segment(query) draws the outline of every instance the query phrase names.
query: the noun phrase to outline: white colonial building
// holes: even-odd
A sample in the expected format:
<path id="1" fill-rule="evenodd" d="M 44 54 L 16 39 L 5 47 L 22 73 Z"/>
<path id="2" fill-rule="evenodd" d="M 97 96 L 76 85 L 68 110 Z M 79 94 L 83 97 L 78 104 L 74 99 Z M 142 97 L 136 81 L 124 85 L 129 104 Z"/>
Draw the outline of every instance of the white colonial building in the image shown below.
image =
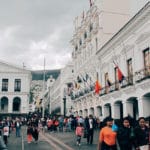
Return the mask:
<path id="1" fill-rule="evenodd" d="M 79 21 L 75 21 L 75 33 L 71 42 L 74 47 L 72 55 L 74 64 L 75 76 L 74 80 L 78 82 L 76 78 L 80 76 L 81 80 L 80 85 L 74 92 L 73 103 L 74 101 L 74 109 L 76 114 L 85 116 L 92 114 L 103 118 L 110 115 L 116 119 L 119 119 L 129 114 L 135 118 L 142 116 L 146 117 L 150 116 L 150 68 L 150 50 L 149 46 L 150 40 L 150 3 L 147 3 L 134 17 L 129 20 L 129 1 L 122 1 L 118 0 L 114 2 L 113 0 L 104 0 L 100 1 L 96 1 L 86 14 L 82 19 L 79 25 Z M 84 92 L 88 85 L 92 85 L 96 80 L 96 74 L 98 74 L 98 78 L 102 88 L 100 91 L 100 95 L 95 95 L 92 87 L 88 92 Z M 120 84 L 118 81 L 118 66 L 124 75 L 124 79 Z M 88 80 L 85 80 L 87 73 L 88 75 Z"/>
<path id="2" fill-rule="evenodd" d="M 61 71 L 61 72 L 59 76 L 53 84 L 50 89 L 50 113 L 60 115 L 68 115 L 72 114 L 72 108 L 73 110 L 72 103 L 71 99 L 69 95 L 70 94 L 69 91 L 72 85 L 73 75 L 73 65 L 74 64 L 70 63 L 67 65 Z"/>
<path id="3" fill-rule="evenodd" d="M 30 90 L 31 76 L 31 72 L 25 69 L 14 66 L 10 64 L 4 62 L 0 62 L 0 114 L 4 116 L 11 115 L 23 115 L 28 113 L 29 112 L 29 108 Z"/>

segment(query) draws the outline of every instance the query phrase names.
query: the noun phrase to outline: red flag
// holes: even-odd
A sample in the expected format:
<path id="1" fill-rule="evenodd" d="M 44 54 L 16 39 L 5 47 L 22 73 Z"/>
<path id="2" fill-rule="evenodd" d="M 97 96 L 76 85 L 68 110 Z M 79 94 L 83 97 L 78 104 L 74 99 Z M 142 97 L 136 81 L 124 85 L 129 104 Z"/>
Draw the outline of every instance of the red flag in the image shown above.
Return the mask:
<path id="1" fill-rule="evenodd" d="M 97 80 L 95 84 L 95 93 L 98 94 L 100 93 L 101 87 L 101 86 L 98 80 Z"/>
<path id="2" fill-rule="evenodd" d="M 117 65 L 117 73 L 119 82 L 121 83 L 124 78 L 124 76 L 119 67 Z"/>

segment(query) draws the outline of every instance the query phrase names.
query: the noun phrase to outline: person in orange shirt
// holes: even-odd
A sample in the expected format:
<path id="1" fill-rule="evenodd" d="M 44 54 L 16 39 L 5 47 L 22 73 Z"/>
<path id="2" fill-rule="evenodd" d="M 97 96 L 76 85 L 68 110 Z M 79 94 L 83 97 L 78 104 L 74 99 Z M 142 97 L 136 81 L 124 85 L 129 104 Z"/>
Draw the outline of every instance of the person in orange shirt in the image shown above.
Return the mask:
<path id="1" fill-rule="evenodd" d="M 117 134 L 115 130 L 114 132 L 112 128 L 113 123 L 113 119 L 110 117 L 106 117 L 104 120 L 105 125 L 101 130 L 99 136 L 98 146 L 98 150 L 117 150 L 116 141 Z"/>

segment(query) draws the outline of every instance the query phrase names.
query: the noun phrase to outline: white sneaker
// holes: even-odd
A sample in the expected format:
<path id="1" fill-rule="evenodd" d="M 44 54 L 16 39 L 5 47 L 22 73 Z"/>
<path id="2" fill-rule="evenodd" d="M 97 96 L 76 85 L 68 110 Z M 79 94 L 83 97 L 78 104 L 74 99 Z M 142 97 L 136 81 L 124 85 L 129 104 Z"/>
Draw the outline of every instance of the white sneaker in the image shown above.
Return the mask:
<path id="1" fill-rule="evenodd" d="M 81 146 L 80 142 L 78 145 Z"/>
<path id="2" fill-rule="evenodd" d="M 79 145 L 79 142 L 77 140 L 76 144 Z"/>

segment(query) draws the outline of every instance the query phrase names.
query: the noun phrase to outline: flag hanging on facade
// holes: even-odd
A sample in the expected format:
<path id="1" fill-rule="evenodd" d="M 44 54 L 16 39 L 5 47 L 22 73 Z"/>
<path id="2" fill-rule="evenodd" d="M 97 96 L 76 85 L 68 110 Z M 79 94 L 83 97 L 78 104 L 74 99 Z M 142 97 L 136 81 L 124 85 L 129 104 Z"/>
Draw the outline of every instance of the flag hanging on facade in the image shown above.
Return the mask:
<path id="1" fill-rule="evenodd" d="M 125 78 L 125 77 L 122 72 L 118 66 L 115 62 L 115 61 L 112 62 L 115 64 L 117 71 L 117 75 L 119 83 L 121 83 Z"/>
<path id="2" fill-rule="evenodd" d="M 100 93 L 101 87 L 99 81 L 97 80 L 95 84 L 95 93 L 98 94 Z"/>
<path id="3" fill-rule="evenodd" d="M 74 80 L 75 86 L 74 85 L 75 89 L 79 89 L 80 88 L 80 84 L 75 81 Z"/>
<path id="4" fill-rule="evenodd" d="M 98 72 L 97 74 L 97 78 L 95 84 L 95 93 L 98 94 L 100 93 L 101 87 L 101 86 L 98 79 Z"/>
<path id="5" fill-rule="evenodd" d="M 73 83 L 68 83 L 67 86 L 67 95 L 70 96 L 72 95 L 73 89 Z"/>
<path id="6" fill-rule="evenodd" d="M 107 81 L 107 85 L 110 87 L 112 84 L 112 83 L 108 77 Z"/>
<path id="7" fill-rule="evenodd" d="M 81 83 L 82 81 L 81 77 L 79 76 L 77 76 L 77 79 L 78 83 Z"/>
<path id="8" fill-rule="evenodd" d="M 125 77 L 119 67 L 117 65 L 117 72 L 119 83 L 121 83 Z"/>
<path id="9" fill-rule="evenodd" d="M 110 87 L 112 84 L 112 83 L 109 77 L 108 73 L 106 73 L 105 76 L 106 86 Z"/>

